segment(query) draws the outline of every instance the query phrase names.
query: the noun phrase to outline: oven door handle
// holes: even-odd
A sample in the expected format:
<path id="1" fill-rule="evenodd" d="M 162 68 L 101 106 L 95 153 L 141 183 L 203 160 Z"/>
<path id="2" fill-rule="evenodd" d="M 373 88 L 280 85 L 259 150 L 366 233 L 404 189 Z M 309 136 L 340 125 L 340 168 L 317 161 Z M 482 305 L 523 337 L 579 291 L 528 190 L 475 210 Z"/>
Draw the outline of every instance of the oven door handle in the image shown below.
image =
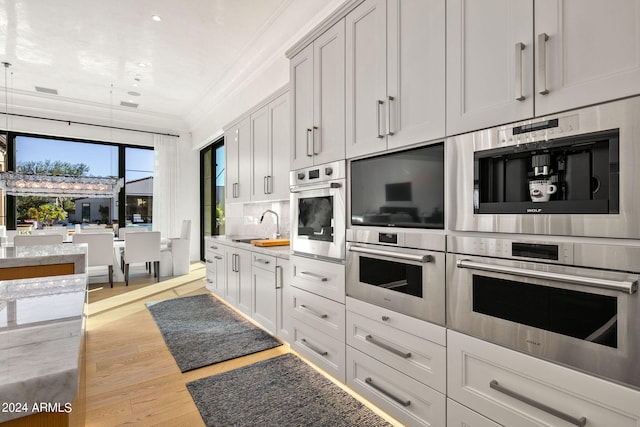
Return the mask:
<path id="1" fill-rule="evenodd" d="M 532 270 L 498 265 L 486 264 L 465 259 L 457 260 L 457 267 L 492 272 L 510 274 L 520 276 L 549 280 L 553 280 L 604 289 L 613 290 L 629 294 L 634 294 L 637 290 L 638 284 L 637 280 L 618 281 L 605 279 L 587 277 L 558 273 Z"/>
<path id="2" fill-rule="evenodd" d="M 410 261 L 425 263 L 433 262 L 433 255 L 425 255 L 411 254 L 399 252 L 393 252 L 385 250 L 371 248 L 358 246 L 354 246 L 349 247 L 349 251 L 373 255 L 376 255 L 394 258 Z"/>
<path id="3" fill-rule="evenodd" d="M 324 183 L 313 185 L 306 185 L 290 186 L 290 193 L 297 193 L 305 191 L 315 190 L 322 189 L 328 189 L 341 188 L 343 184 L 336 182 L 329 183 Z"/>

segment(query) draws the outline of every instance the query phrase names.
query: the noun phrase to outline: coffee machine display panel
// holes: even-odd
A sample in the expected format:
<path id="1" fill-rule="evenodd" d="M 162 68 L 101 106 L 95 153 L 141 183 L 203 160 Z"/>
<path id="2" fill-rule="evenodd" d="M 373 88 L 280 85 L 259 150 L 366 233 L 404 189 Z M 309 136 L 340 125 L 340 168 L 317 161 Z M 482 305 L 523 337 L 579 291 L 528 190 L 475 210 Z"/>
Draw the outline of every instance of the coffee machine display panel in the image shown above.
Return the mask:
<path id="1" fill-rule="evenodd" d="M 474 152 L 474 214 L 614 214 L 619 212 L 619 129 L 615 129 L 576 136 L 524 143 Z M 513 128 L 514 135 L 519 128 Z"/>

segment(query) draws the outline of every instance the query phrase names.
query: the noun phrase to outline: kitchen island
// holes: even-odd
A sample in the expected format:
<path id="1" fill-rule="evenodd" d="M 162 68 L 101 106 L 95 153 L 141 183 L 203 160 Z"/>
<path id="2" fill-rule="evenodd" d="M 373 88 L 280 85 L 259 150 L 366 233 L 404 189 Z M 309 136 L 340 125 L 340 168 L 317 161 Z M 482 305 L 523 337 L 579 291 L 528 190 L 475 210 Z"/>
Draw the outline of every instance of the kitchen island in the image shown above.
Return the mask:
<path id="1" fill-rule="evenodd" d="M 78 274 L 0 281 L 0 426 L 17 426 L 42 425 L 55 426 L 82 425 L 84 393 L 81 379 L 82 375 L 86 303 L 86 273 Z M 37 258 L 31 262 L 39 262 Z"/>
<path id="2" fill-rule="evenodd" d="M 86 245 L 66 244 L 20 247 L 0 247 L 0 280 L 9 280 L 29 278 L 86 273 L 87 269 L 86 253 L 87 249 Z"/>

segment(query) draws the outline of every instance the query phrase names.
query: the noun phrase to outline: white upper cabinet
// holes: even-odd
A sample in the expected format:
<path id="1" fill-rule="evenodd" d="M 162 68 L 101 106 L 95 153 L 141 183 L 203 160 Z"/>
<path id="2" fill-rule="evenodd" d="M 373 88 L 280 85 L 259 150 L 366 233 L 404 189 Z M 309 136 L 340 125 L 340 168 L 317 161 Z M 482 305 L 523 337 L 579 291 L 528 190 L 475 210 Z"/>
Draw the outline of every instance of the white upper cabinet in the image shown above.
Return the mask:
<path id="1" fill-rule="evenodd" d="M 451 135 L 528 118 L 533 116 L 533 0 L 484 0 L 480 2 L 471 0 L 447 0 L 447 134 Z"/>
<path id="2" fill-rule="evenodd" d="M 443 0 L 366 0 L 346 16 L 346 154 L 349 158 L 431 140 L 445 136 L 445 4 Z"/>
<path id="3" fill-rule="evenodd" d="M 610 2 L 593 0 L 487 0 L 480 2 L 468 0 L 447 0 L 447 134 L 451 135 L 595 104 L 640 93 L 640 0 L 617 0 Z"/>
<path id="4" fill-rule="evenodd" d="M 633 95 L 640 94 L 640 0 L 536 0 L 535 5 L 536 66 L 536 95 L 535 108 L 537 116 L 584 106 Z"/>
<path id="5" fill-rule="evenodd" d="M 345 123 L 345 56 L 344 21 L 340 20 L 290 60 L 290 80 L 294 104 L 292 124 L 293 144 L 291 151 L 291 168 L 296 169 L 337 160 L 344 159 Z"/>
<path id="6" fill-rule="evenodd" d="M 252 150 L 243 155 L 251 155 L 252 161 L 251 177 L 252 175 L 251 201 L 288 199 L 289 195 L 288 181 L 289 159 L 287 155 L 290 145 L 290 117 L 289 94 L 285 93 L 250 115 L 251 131 L 251 142 Z"/>
<path id="7" fill-rule="evenodd" d="M 250 156 L 247 155 L 251 149 L 250 121 L 248 116 L 225 131 L 226 170 L 225 189 L 225 198 L 227 203 L 248 201 L 250 197 L 251 178 L 249 174 L 245 172 L 251 167 Z"/>

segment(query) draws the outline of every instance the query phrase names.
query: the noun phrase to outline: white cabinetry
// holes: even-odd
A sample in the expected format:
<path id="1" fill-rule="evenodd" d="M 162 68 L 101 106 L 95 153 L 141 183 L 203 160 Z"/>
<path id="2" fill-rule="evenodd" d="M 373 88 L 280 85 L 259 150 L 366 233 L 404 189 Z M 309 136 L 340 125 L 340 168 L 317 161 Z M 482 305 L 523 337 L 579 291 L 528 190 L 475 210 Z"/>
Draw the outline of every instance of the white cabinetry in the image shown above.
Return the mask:
<path id="1" fill-rule="evenodd" d="M 291 151 L 291 169 L 297 169 L 343 159 L 344 155 L 345 121 L 345 61 L 344 20 L 341 20 L 326 31 L 314 41 L 293 57 L 290 62 L 290 79 L 294 105 L 292 122 L 293 144 Z"/>
<path id="2" fill-rule="evenodd" d="M 448 371 L 448 397 L 502 425 L 511 426 L 569 426 L 573 425 L 631 427 L 640 425 L 640 391 L 635 390 L 480 340 L 449 330 L 447 335 Z"/>
<path id="3" fill-rule="evenodd" d="M 307 357 L 326 371 L 340 380 L 345 382 L 345 308 L 344 304 L 345 296 L 345 265 L 296 256 L 292 256 L 290 260 L 292 269 L 292 287 L 291 310 L 293 334 L 290 344 L 297 351 Z"/>
<path id="4" fill-rule="evenodd" d="M 500 425 L 454 401 L 450 399 L 447 399 L 447 427 L 500 427 Z"/>
<path id="5" fill-rule="evenodd" d="M 227 203 L 248 201 L 250 197 L 251 178 L 247 172 L 251 166 L 249 153 L 251 149 L 250 124 L 249 116 L 228 128 L 225 132 L 225 153 L 226 161 L 225 198 Z"/>
<path id="6" fill-rule="evenodd" d="M 444 137 L 445 133 L 445 2 L 441 0 L 366 0 L 346 16 L 346 156 L 349 158 Z"/>
<path id="7" fill-rule="evenodd" d="M 420 320 L 351 298 L 347 298 L 346 336 L 347 346 L 347 384 L 396 418 L 408 425 L 444 425 L 446 409 L 445 397 L 446 387 L 446 331 L 444 327 Z"/>
<path id="8" fill-rule="evenodd" d="M 251 192 L 251 201 L 287 199 L 289 195 L 288 173 L 289 169 L 289 159 L 286 155 L 290 146 L 290 117 L 289 94 L 285 93 L 252 114 L 250 118 L 251 126 L 251 151 L 243 154 L 250 155 L 252 164 L 251 175 L 252 179 Z"/>
<path id="9" fill-rule="evenodd" d="M 594 104 L 640 93 L 640 20 L 637 12 L 640 8 L 640 0 L 621 0 L 613 3 L 594 0 L 489 0 L 481 2 L 450 0 L 447 4 L 447 134 L 451 135 Z"/>
<path id="10" fill-rule="evenodd" d="M 205 254 L 206 260 L 206 288 L 221 297 L 224 297 L 226 285 L 225 260 L 225 252 L 224 247 L 216 243 L 213 239 L 207 238 L 205 240 L 206 250 Z"/>
<path id="11" fill-rule="evenodd" d="M 287 342 L 291 342 L 293 331 L 291 315 L 291 294 L 292 290 L 291 285 L 291 277 L 292 273 L 290 261 L 288 259 L 278 258 L 276 268 L 276 287 L 277 291 L 276 296 L 277 337 Z"/>
<path id="12" fill-rule="evenodd" d="M 241 311 L 250 316 L 251 314 L 251 284 L 252 280 L 251 275 L 251 254 L 249 251 L 235 247 L 228 246 L 225 250 L 225 255 L 227 263 L 226 275 L 227 273 L 225 300 Z"/>
<path id="13" fill-rule="evenodd" d="M 253 252 L 252 255 L 252 279 L 253 305 L 251 315 L 253 319 L 260 323 L 263 328 L 275 335 L 277 327 L 277 296 L 276 257 Z"/>

